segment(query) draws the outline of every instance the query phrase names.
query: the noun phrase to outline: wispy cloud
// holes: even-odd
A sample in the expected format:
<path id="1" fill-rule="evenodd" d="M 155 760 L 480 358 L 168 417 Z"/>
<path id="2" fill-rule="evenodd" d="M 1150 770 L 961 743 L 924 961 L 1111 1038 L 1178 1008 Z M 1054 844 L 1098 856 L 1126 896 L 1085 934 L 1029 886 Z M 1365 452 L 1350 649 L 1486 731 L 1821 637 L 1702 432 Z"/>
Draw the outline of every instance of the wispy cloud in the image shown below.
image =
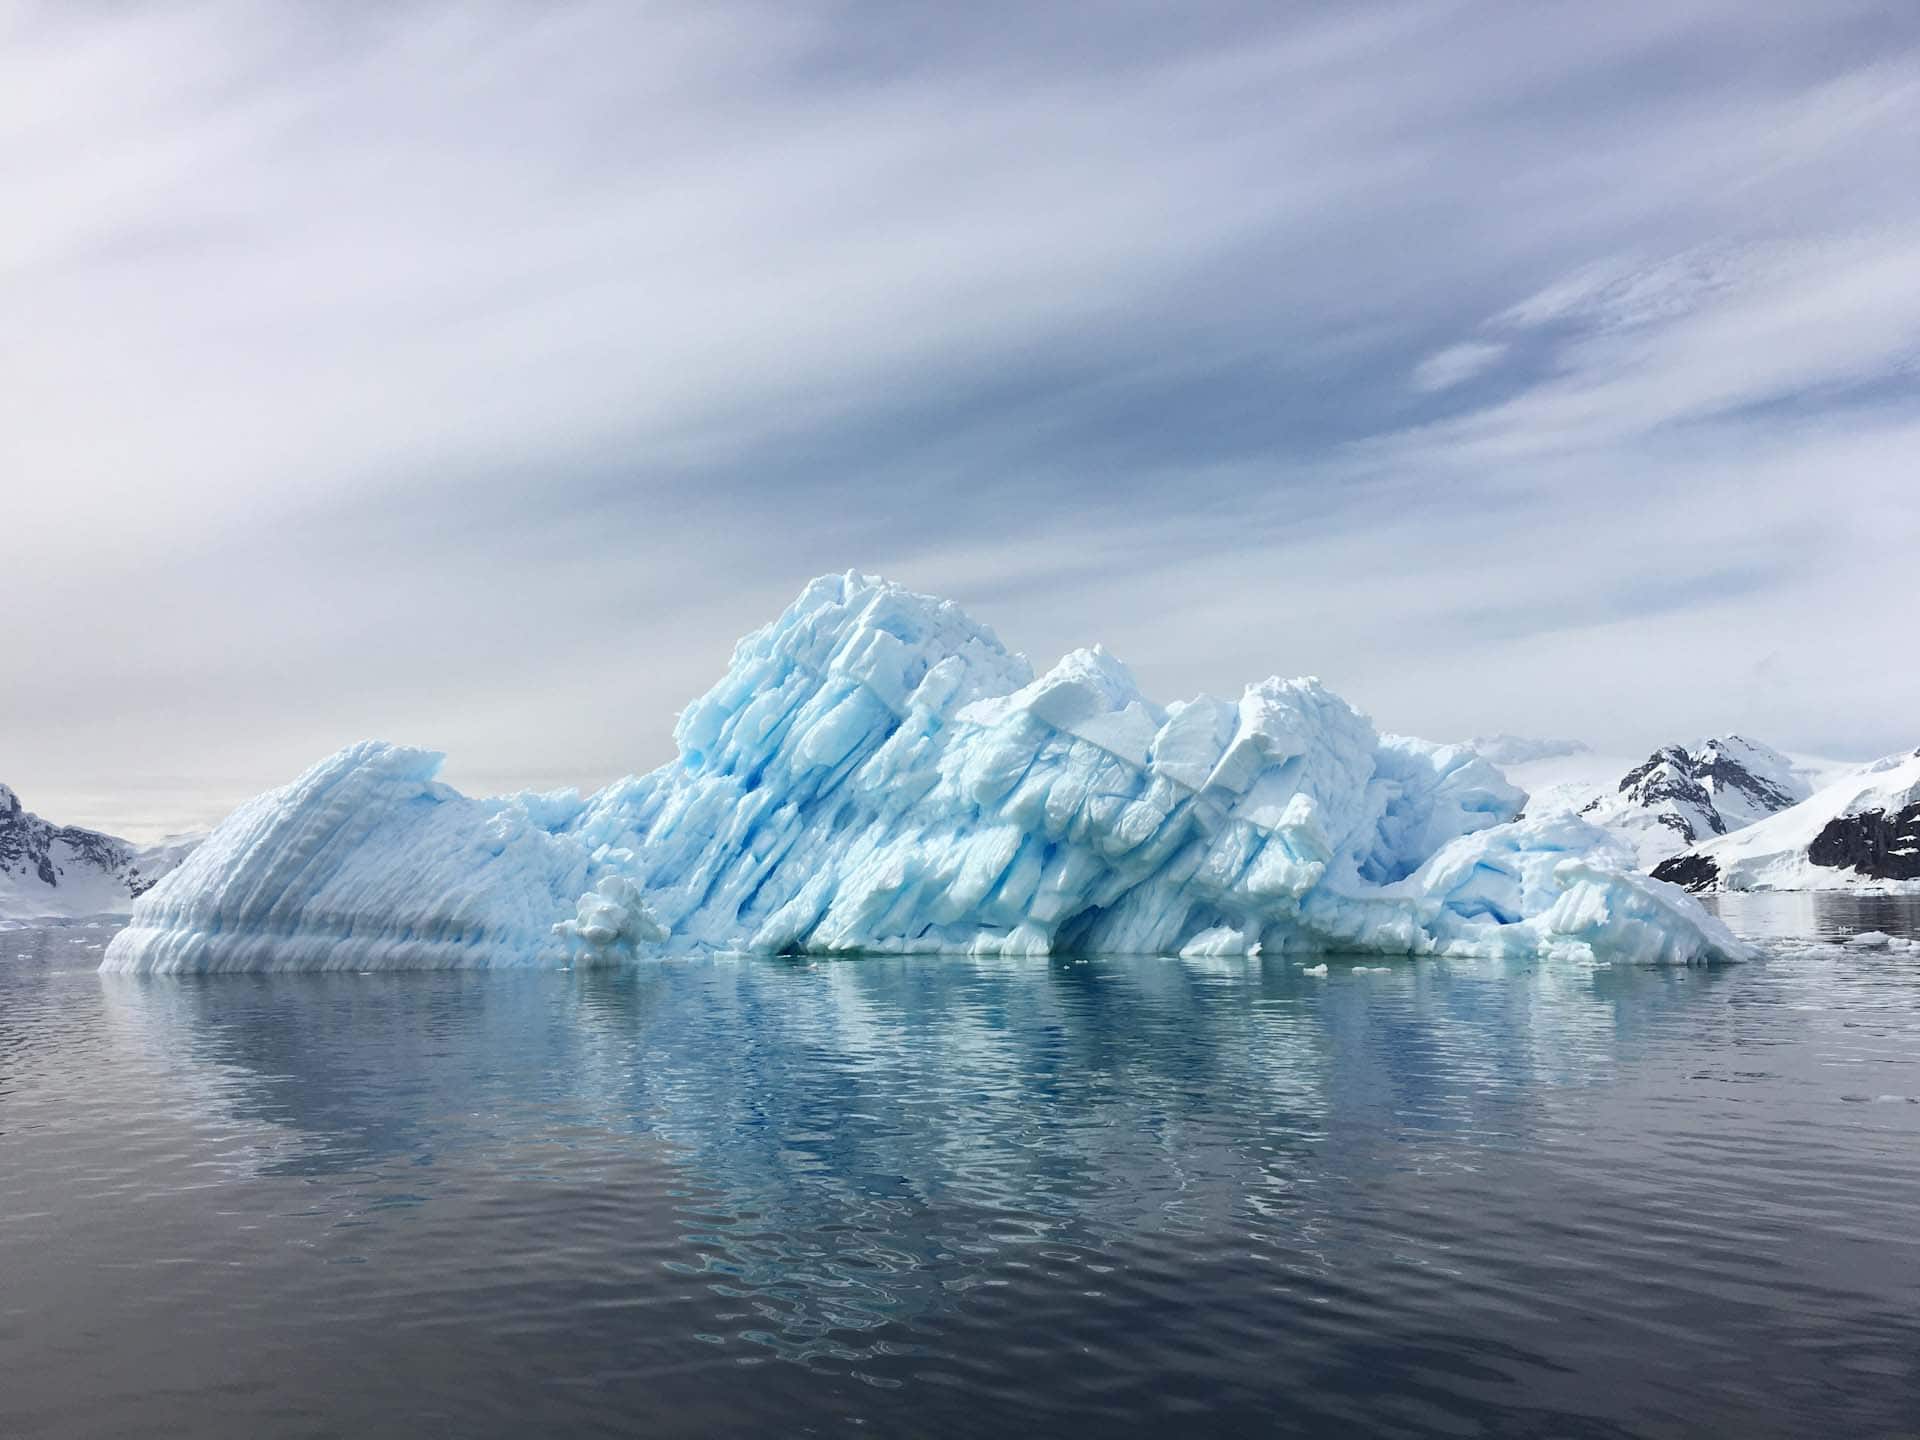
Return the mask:
<path id="1" fill-rule="evenodd" d="M 1555 328 L 1541 343 L 1546 354 L 1545 374 L 1490 404 L 1385 442 L 1435 457 L 1473 460 L 1631 443 L 1657 429 L 1790 402 L 1845 403 L 1856 388 L 1910 385 L 1920 348 L 1920 226 L 1813 236 L 1731 251 L 1689 253 L 1595 284 L 1590 270 L 1526 300 L 1497 317 L 1511 326 Z"/>
<path id="2" fill-rule="evenodd" d="M 1507 347 L 1503 342 L 1465 341 L 1447 347 L 1423 359 L 1414 369 L 1411 380 L 1414 389 L 1422 393 L 1435 393 L 1451 388 L 1475 377 L 1496 363 L 1506 353 Z"/>
<path id="3" fill-rule="evenodd" d="M 324 747 L 372 730 L 447 745 L 473 773 L 601 776 L 663 758 L 672 711 L 722 664 L 730 640 L 816 570 L 882 566 L 968 601 L 1033 654 L 1103 638 L 1164 691 L 1316 669 L 1402 730 L 1565 730 L 1619 745 L 1736 723 L 1788 745 L 1890 746 L 1908 740 L 1920 679 L 1887 665 L 1845 717 L 1819 698 L 1835 669 L 1891 651 L 1916 529 L 1911 469 L 1920 266 L 1920 19 L 1879 4 L 1688 0 L 1654 9 L 1497 3 L 1103 8 L 1094 18 L 1032 8 L 792 4 L 288 7 L 204 0 L 124 9 L 32 5 L 0 19 L 0 163 L 11 205 L 0 235 L 0 538 L 23 622 L 0 629 L 0 775 L 30 794 L 145 768 L 272 779 Z"/>

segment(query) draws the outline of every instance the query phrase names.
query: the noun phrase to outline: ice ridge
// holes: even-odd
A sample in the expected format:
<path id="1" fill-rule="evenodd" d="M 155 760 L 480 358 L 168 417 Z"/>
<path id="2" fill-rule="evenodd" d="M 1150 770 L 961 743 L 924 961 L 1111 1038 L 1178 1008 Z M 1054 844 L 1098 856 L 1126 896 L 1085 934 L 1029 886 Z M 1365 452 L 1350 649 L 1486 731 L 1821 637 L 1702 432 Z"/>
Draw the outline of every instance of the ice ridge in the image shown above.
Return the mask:
<path id="1" fill-rule="evenodd" d="M 955 605 L 852 573 L 814 580 L 776 621 L 741 640 L 724 677 L 679 717 L 674 761 L 581 800 L 570 793 L 467 799 L 434 779 L 438 755 L 371 742 L 350 748 L 232 815 L 189 863 L 143 898 L 103 968 L 173 970 L 597 962 L 677 947 L 796 953 L 1049 953 L 1066 949 L 1241 954 L 1338 949 L 1400 955 L 1558 956 L 1684 962 L 1738 957 L 1743 948 L 1691 896 L 1638 874 L 1616 840 L 1575 817 L 1515 821 L 1526 797 L 1472 749 L 1386 735 L 1316 679 L 1262 680 L 1233 701 L 1207 697 L 1159 707 L 1104 648 L 1074 650 L 1041 676 Z"/>

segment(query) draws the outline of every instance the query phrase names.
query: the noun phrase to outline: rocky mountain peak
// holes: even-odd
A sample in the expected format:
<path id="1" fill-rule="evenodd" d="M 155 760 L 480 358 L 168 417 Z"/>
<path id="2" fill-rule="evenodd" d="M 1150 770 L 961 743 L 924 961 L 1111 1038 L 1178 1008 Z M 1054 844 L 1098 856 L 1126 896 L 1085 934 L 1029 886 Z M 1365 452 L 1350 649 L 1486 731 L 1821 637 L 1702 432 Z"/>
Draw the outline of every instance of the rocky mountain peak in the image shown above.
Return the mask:
<path id="1" fill-rule="evenodd" d="M 1600 795 L 1587 803 L 1581 812 L 1594 821 L 1634 832 L 1643 864 L 1652 865 L 1674 851 L 1723 836 L 1786 809 L 1807 797 L 1811 789 L 1790 758 L 1769 746 L 1734 733 L 1687 745 L 1662 746 L 1621 778 L 1614 793 Z"/>
<path id="2" fill-rule="evenodd" d="M 12 787 L 0 783 L 0 919 L 120 912 L 183 859 L 191 846 L 173 845 L 144 850 L 115 836 L 75 826 L 58 826 L 27 810 Z"/>

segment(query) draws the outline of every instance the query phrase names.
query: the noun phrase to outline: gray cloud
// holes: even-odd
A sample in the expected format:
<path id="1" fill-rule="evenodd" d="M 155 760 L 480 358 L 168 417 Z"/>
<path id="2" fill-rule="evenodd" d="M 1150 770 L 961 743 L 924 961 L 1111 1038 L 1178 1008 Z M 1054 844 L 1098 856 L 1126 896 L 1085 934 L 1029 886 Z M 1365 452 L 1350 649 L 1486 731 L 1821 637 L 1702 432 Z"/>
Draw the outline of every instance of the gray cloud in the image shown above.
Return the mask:
<path id="1" fill-rule="evenodd" d="M 1513 4 L 981 7 L 810 4 L 28 7 L 0 23 L 0 165 L 12 203 L 0 245 L 0 517 L 15 618 L 0 634 L 0 774 L 48 813 L 143 783 L 220 805 L 365 732 L 442 745 L 472 783 L 594 781 L 665 758 L 673 713 L 810 573 L 855 566 L 956 595 L 1037 659 L 1100 638 L 1162 695 L 1316 670 L 1394 728 L 1437 734 L 1536 729 L 1626 747 L 1736 724 L 1788 746 L 1867 752 L 1914 743 L 1920 679 L 1895 663 L 1920 521 L 1911 474 L 1920 329 L 1920 202 L 1906 178 L 1920 137 L 1920 22 L 1897 7 L 1689 2 L 1652 7 Z"/>

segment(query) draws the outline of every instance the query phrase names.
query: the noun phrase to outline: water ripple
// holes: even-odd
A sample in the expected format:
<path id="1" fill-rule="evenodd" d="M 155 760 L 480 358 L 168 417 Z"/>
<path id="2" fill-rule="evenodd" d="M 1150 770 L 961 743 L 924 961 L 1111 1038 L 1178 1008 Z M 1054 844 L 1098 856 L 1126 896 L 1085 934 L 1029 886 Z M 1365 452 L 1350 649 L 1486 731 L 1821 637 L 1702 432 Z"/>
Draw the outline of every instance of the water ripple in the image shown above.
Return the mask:
<path id="1" fill-rule="evenodd" d="M 1680 972 L 1428 964 L 1309 979 L 1282 962 L 1081 957 L 1048 961 L 676 961 L 612 972 L 145 979 L 97 976 L 98 930 L 9 931 L 0 965 L 0 1427 L 6 1436 L 815 1433 L 1201 1433 L 1439 1435 L 1913 1434 L 1920 1382 L 1920 961 L 1838 949 L 1847 928 L 1912 926 L 1915 914 L 1876 904 L 1871 916 L 1795 911 L 1763 964 Z M 1730 918 L 1765 935 L 1764 906 Z"/>

